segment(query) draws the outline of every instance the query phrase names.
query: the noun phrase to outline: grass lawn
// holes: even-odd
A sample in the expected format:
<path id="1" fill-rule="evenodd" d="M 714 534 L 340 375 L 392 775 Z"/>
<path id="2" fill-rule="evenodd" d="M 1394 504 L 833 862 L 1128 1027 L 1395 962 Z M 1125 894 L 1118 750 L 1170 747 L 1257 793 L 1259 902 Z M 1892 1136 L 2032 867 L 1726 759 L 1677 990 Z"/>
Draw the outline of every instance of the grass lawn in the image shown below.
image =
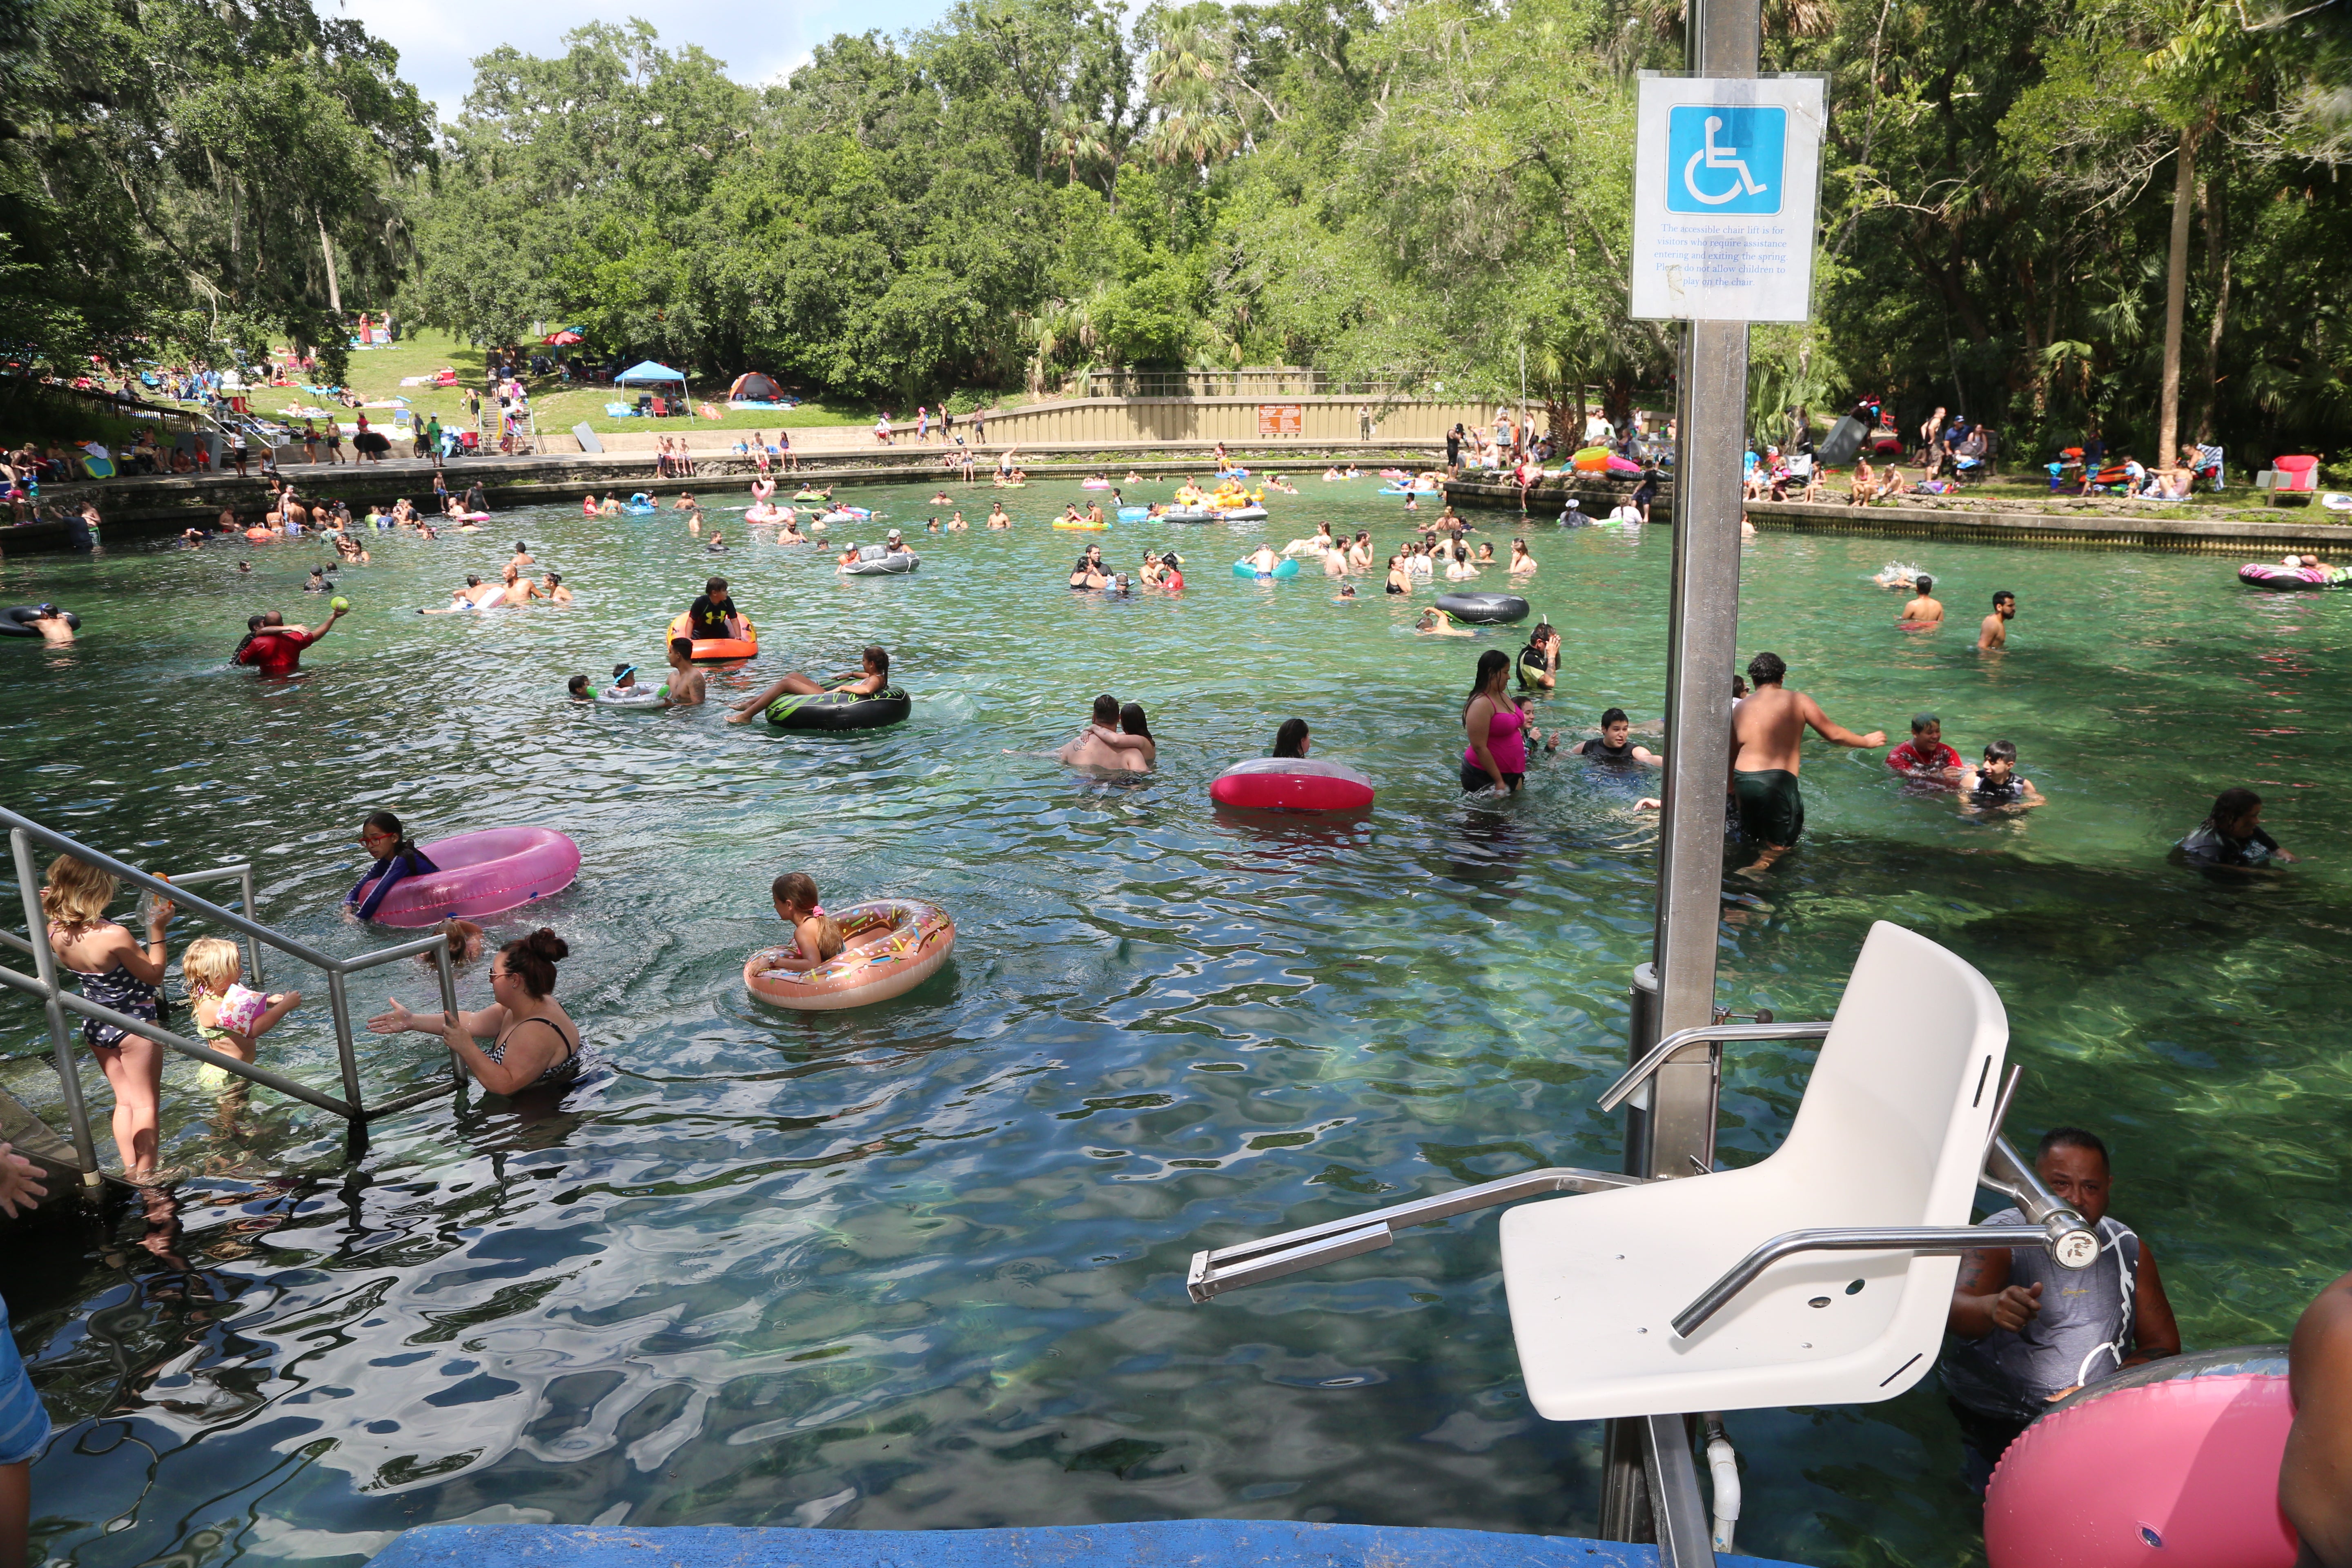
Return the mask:
<path id="1" fill-rule="evenodd" d="M 485 352 L 442 331 L 428 330 L 408 334 L 394 344 L 352 352 L 348 384 L 369 402 L 405 396 L 419 420 L 431 414 L 466 428 L 464 392 L 481 386 Z M 560 377 L 527 377 L 540 429 L 550 434 L 566 431 L 584 420 L 599 432 L 627 431 L 676 434 L 705 430 L 824 426 L 870 423 L 875 415 L 866 409 L 837 409 L 809 402 L 790 410 L 725 411 L 720 420 L 614 418 L 604 414 L 606 402 L 634 402 L 637 393 L 601 385 L 563 390 Z M 430 374 L 445 366 L 456 370 L 459 383 L 457 387 L 400 386 L 403 378 Z M 258 398 L 256 405 L 271 412 L 288 402 L 314 402 L 308 395 Z M 695 387 L 698 405 L 705 398 L 724 399 L 723 384 Z"/>

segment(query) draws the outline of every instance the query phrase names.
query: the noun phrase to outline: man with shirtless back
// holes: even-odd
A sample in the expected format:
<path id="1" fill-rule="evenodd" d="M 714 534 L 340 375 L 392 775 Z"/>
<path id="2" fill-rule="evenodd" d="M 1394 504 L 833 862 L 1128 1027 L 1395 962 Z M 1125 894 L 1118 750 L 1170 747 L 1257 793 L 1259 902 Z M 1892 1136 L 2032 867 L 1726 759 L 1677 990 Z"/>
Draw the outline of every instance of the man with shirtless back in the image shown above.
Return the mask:
<path id="1" fill-rule="evenodd" d="M 1743 835 L 1759 847 L 1759 857 L 1742 874 L 1761 873 L 1795 844 L 1804 826 L 1804 812 L 1798 784 L 1803 731 L 1809 726 L 1834 746 L 1870 750 L 1886 744 L 1883 730 L 1860 737 L 1832 721 L 1808 694 L 1783 689 L 1787 666 L 1778 655 L 1763 651 L 1747 666 L 1755 691 L 1736 702 L 1733 710 L 1733 768 L 1730 783 Z"/>
<path id="2" fill-rule="evenodd" d="M 2015 594 L 2001 590 L 1993 596 L 1993 610 L 1981 624 L 1977 647 L 1981 650 L 1999 650 L 2006 647 L 2006 624 L 2016 613 Z"/>

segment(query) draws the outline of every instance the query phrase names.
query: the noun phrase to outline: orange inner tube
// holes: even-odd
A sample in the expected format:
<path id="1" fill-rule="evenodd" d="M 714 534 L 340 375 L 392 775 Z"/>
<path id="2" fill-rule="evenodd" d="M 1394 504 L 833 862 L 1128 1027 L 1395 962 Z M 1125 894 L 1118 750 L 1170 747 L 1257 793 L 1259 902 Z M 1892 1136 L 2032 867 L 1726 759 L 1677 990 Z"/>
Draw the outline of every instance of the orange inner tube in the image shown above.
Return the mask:
<path id="1" fill-rule="evenodd" d="M 946 960 L 956 938 L 952 917 L 940 906 L 914 900 L 880 900 L 851 906 L 835 914 L 845 945 L 835 958 L 804 972 L 775 968 L 776 961 L 794 951 L 787 946 L 764 949 L 749 955 L 742 971 L 746 987 L 761 1001 L 796 1010 L 827 1010 L 858 1006 L 900 994 L 927 980 Z"/>
<path id="2" fill-rule="evenodd" d="M 749 636 L 744 638 L 692 639 L 691 658 L 696 661 L 741 659 L 754 658 L 759 650 L 756 627 L 746 616 L 744 622 Z M 682 613 L 670 623 L 667 635 L 672 640 L 688 636 L 688 616 Z"/>

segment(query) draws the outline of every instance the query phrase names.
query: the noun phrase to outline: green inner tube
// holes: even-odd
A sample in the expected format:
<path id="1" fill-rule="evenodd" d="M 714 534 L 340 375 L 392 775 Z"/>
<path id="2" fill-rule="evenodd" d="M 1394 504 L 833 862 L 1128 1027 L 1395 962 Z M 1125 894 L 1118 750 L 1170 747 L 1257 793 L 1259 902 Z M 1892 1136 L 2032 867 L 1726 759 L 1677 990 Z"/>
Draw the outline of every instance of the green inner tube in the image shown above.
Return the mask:
<path id="1" fill-rule="evenodd" d="M 841 731 L 876 728 L 898 723 L 910 716 L 911 700 L 904 690 L 891 685 L 870 697 L 835 691 L 808 696 L 787 694 L 770 705 L 765 715 L 770 724 L 787 729 Z"/>

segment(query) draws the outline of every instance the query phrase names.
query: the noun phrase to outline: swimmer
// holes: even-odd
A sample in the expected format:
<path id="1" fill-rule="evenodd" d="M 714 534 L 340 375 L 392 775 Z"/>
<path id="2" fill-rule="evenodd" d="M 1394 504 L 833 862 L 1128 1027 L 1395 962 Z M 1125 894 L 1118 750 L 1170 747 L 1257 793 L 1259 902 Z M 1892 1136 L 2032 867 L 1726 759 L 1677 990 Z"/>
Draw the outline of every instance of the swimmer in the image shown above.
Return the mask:
<path id="1" fill-rule="evenodd" d="M 441 615 L 478 611 L 501 596 L 504 592 L 504 584 L 484 584 L 478 574 L 467 574 L 465 587 L 450 592 L 451 604 L 436 608 L 418 610 L 420 615 Z"/>
<path id="2" fill-rule="evenodd" d="M 793 930 L 792 950 L 774 959 L 772 967 L 805 973 L 839 955 L 847 945 L 840 926 L 821 906 L 817 886 L 806 873 L 790 872 L 778 876 L 772 884 L 772 900 L 779 917 Z"/>
<path id="3" fill-rule="evenodd" d="M 1773 653 L 1762 652 L 1750 660 L 1747 672 L 1755 684 L 1754 692 L 1736 701 L 1732 715 L 1734 757 L 1732 781 L 1742 836 L 1758 847 L 1758 858 L 1740 872 L 1750 875 L 1763 872 L 1796 844 L 1805 824 L 1799 783 L 1803 731 L 1809 727 L 1833 745 L 1852 749 L 1875 749 L 1886 743 L 1883 731 L 1859 736 L 1832 721 L 1808 694 L 1785 690 L 1786 663 Z"/>
<path id="4" fill-rule="evenodd" d="M 1066 505 L 1059 521 L 1073 524 L 1084 522 L 1087 519 L 1073 503 Z"/>
<path id="5" fill-rule="evenodd" d="M 1341 477 L 1339 470 L 1335 467 L 1328 467 L 1321 478 L 1326 482 L 1332 482 L 1339 480 Z"/>
<path id="6" fill-rule="evenodd" d="M 1144 476 L 1131 468 L 1122 482 L 1136 483 L 1145 482 Z"/>
<path id="7" fill-rule="evenodd" d="M 1004 510 L 1002 500 L 993 503 L 985 523 L 986 529 L 991 531 L 1008 530 L 1013 526 L 1012 521 Z"/>
<path id="8" fill-rule="evenodd" d="M 1246 558 L 1246 563 L 1259 577 L 1270 577 L 1279 563 L 1271 547 L 1262 544 Z"/>
<path id="9" fill-rule="evenodd" d="M 35 606 L 36 613 L 24 623 L 37 632 L 48 646 L 67 645 L 75 642 L 75 633 L 64 612 L 56 604 L 46 602 Z"/>
<path id="10" fill-rule="evenodd" d="M 1446 577 L 1451 581 L 1462 581 L 1482 575 L 1471 563 L 1467 551 L 1462 543 L 1457 541 L 1444 547 L 1447 553 Z"/>
<path id="11" fill-rule="evenodd" d="M 520 575 L 519 569 L 510 564 L 502 569 L 498 602 L 503 607 L 524 607 L 533 598 L 540 596 L 537 584 Z"/>
<path id="12" fill-rule="evenodd" d="M 1939 625 L 1944 618 L 1945 607 L 1932 596 L 1933 577 L 1924 574 L 1916 578 L 1916 596 L 1907 602 L 1898 614 L 1898 625 L 1916 629 Z"/>
<path id="13" fill-rule="evenodd" d="M 1512 552 L 1507 568 L 1508 574 L 1514 577 L 1521 577 L 1534 574 L 1538 569 L 1538 563 L 1529 551 L 1524 538 L 1514 538 L 1511 546 Z"/>
<path id="14" fill-rule="evenodd" d="M 730 548 L 723 537 L 723 531 L 714 528 L 711 538 L 704 546 L 706 552 L 727 552 Z"/>
<path id="15" fill-rule="evenodd" d="M 1965 769 L 1958 751 L 1942 742 L 1939 718 L 1932 712 L 1920 712 L 1910 721 L 1911 740 L 1889 752 L 1886 761 L 1888 768 L 1916 778 L 1950 784 L 1958 784 Z"/>
<path id="16" fill-rule="evenodd" d="M 1986 744 L 1981 765 L 1964 773 L 1958 781 L 1962 812 L 1971 814 L 2003 808 L 2029 808 L 2047 802 L 2028 780 L 2015 773 L 2017 750 L 2012 742 L 1998 740 Z"/>
<path id="17" fill-rule="evenodd" d="M 1158 587 L 1164 582 L 1165 571 L 1157 552 L 1146 551 L 1139 577 L 1141 585 L 1147 587 Z"/>
<path id="18" fill-rule="evenodd" d="M 1101 558 L 1099 546 L 1090 544 L 1073 567 L 1068 585 L 1075 589 L 1099 589 L 1109 582 L 1109 574 Z"/>
<path id="19" fill-rule="evenodd" d="M 1355 602 L 1358 597 L 1355 586 L 1351 584 L 1343 584 L 1335 603 L 1347 603 Z"/>
<path id="20" fill-rule="evenodd" d="M 1424 608 L 1414 628 L 1415 634 L 1468 637 L 1475 636 L 1474 632 L 1454 626 L 1449 613 L 1434 607 Z"/>
<path id="21" fill-rule="evenodd" d="M 1322 569 L 1327 577 L 1336 579 L 1344 576 L 1347 571 L 1347 560 L 1344 549 L 1336 547 L 1321 552 Z"/>
<path id="22" fill-rule="evenodd" d="M 1630 718 L 1622 708 L 1611 707 L 1601 715 L 1601 736 L 1587 741 L 1574 749 L 1577 753 L 1597 761 L 1627 762 L 1662 768 L 1663 759 L 1649 750 L 1630 741 Z"/>
<path id="23" fill-rule="evenodd" d="M 927 519 L 927 531 L 931 534 L 938 534 L 941 532 L 941 525 L 939 519 L 935 515 Z"/>
<path id="24" fill-rule="evenodd" d="M 819 695 L 828 690 L 871 697 L 889 687 L 889 656 L 880 646 L 869 646 L 862 651 L 862 673 L 828 689 L 799 673 L 788 674 L 754 696 L 738 703 L 726 718 L 728 723 L 743 723 L 761 715 L 770 705 L 785 694 Z"/>
<path id="25" fill-rule="evenodd" d="M 2006 649 L 2006 624 L 2016 615 L 2016 599 L 2013 593 L 2006 590 L 1995 593 L 1992 602 L 1992 611 L 1981 624 L 1977 647 L 1980 650 L 1990 651 Z"/>
<path id="26" fill-rule="evenodd" d="M 622 515 L 624 509 L 623 504 L 617 495 L 617 491 L 607 495 L 597 508 L 598 515 L 607 517 Z"/>
<path id="27" fill-rule="evenodd" d="M 952 505 L 952 497 L 947 492 L 942 489 L 934 493 L 929 500 L 927 504 L 942 505 Z"/>
<path id="28" fill-rule="evenodd" d="M 670 506 L 672 510 L 697 512 L 699 509 L 691 491 L 682 491 Z"/>
<path id="29" fill-rule="evenodd" d="M 563 585 L 561 574 L 550 569 L 545 573 L 544 586 L 544 595 L 551 604 L 561 605 L 573 603 L 573 592 Z"/>
<path id="30" fill-rule="evenodd" d="M 520 569 L 535 563 L 535 559 L 530 553 L 525 542 L 521 540 L 518 540 L 509 563 Z"/>
<path id="31" fill-rule="evenodd" d="M 2327 1285 L 2300 1315 L 2288 1351 L 2294 1418 L 2281 1460 L 2277 1505 L 2301 1542 L 2301 1561 L 2316 1568 L 2342 1568 L 2352 1562 L 2352 1274 Z"/>
<path id="32" fill-rule="evenodd" d="M 1066 765 L 1114 771 L 1147 771 L 1157 746 L 1146 731 L 1139 737 L 1121 729 L 1125 714 L 1132 710 L 1140 724 L 1142 709 L 1130 703 L 1124 710 L 1116 698 L 1107 693 L 1096 698 L 1087 727 L 1055 754 Z"/>
<path id="33" fill-rule="evenodd" d="M 1484 542 L 1479 545 L 1475 558 L 1476 563 L 1481 565 L 1494 563 L 1496 558 L 1492 542 Z"/>
<path id="34" fill-rule="evenodd" d="M 968 531 L 971 527 L 959 508 L 952 514 L 944 526 L 947 531 Z"/>
<path id="35" fill-rule="evenodd" d="M 2263 797 L 2248 788 L 2237 787 L 2221 792 L 2206 819 L 2174 847 L 2186 860 L 2197 865 L 2253 868 L 2275 863 L 2291 863 L 2300 858 L 2284 850 L 2260 825 L 2263 808 Z"/>
<path id="36" fill-rule="evenodd" d="M 221 1055 L 250 1065 L 257 1058 L 258 1037 L 277 1026 L 303 999 L 299 991 L 262 994 L 242 985 L 242 963 L 236 944 L 221 937 L 195 939 L 184 951 L 181 965 L 199 1042 Z M 242 1095 L 243 1079 L 233 1082 L 227 1069 L 207 1063 L 198 1068 L 198 1082 L 208 1087 L 229 1088 Z"/>
<path id="37" fill-rule="evenodd" d="M 1412 578 L 1404 564 L 1404 557 L 1391 554 L 1388 559 L 1384 595 L 1393 596 L 1408 595 L 1412 587 Z"/>
<path id="38" fill-rule="evenodd" d="M 1909 591 L 1915 589 L 1916 578 L 1920 575 L 1920 568 L 1907 563 L 1891 562 L 1871 579 L 1877 585 L 1885 589 Z"/>
<path id="39" fill-rule="evenodd" d="M 646 688 L 636 679 L 636 667 L 633 664 L 623 663 L 614 665 L 611 683 L 603 694 L 607 699 L 632 699 L 646 695 Z"/>
<path id="40" fill-rule="evenodd" d="M 1087 510 L 1086 521 L 1093 525 L 1101 526 L 1108 522 L 1100 502 L 1090 502 Z"/>
<path id="41" fill-rule="evenodd" d="M 668 640 L 665 658 L 673 672 L 660 693 L 671 706 L 699 706 L 706 700 L 705 676 L 693 663 L 691 638 L 675 637 Z"/>
<path id="42" fill-rule="evenodd" d="M 567 681 L 567 694 L 572 700 L 582 701 L 593 701 L 593 698 L 589 677 L 584 674 L 575 674 Z"/>
<path id="43" fill-rule="evenodd" d="M 335 584 L 325 577 L 327 567 L 315 565 L 310 571 L 310 576 L 301 591 L 308 593 L 331 593 L 335 591 Z"/>
<path id="44" fill-rule="evenodd" d="M 856 564 L 859 559 L 859 547 L 854 541 L 846 542 L 845 547 L 842 553 L 836 560 L 837 566 L 845 567 Z"/>
<path id="45" fill-rule="evenodd" d="M 794 520 L 788 512 L 783 520 L 776 536 L 776 542 L 779 545 L 794 544 L 807 545 L 812 542 L 798 531 Z"/>
<path id="46" fill-rule="evenodd" d="M 1538 622 L 1516 660 L 1517 679 L 1523 689 L 1555 689 L 1561 658 L 1561 640 L 1559 630 L 1547 620 Z"/>
<path id="47" fill-rule="evenodd" d="M 470 963 L 479 958 L 483 949 L 485 933 L 482 927 L 474 921 L 459 918 L 451 918 L 442 921 L 435 929 L 446 937 L 452 960 L 457 963 Z M 419 962 L 431 968 L 433 961 L 431 952 L 419 954 Z"/>

